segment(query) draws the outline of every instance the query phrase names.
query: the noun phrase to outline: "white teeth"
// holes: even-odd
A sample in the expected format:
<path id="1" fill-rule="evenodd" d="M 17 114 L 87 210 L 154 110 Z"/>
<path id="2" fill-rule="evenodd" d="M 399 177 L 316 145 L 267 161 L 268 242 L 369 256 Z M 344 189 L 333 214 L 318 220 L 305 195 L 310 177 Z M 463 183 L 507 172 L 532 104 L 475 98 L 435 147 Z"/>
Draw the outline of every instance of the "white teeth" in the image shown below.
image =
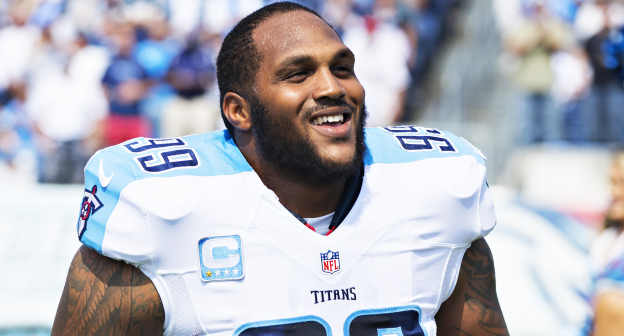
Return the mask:
<path id="1" fill-rule="evenodd" d="M 314 125 L 322 125 L 323 123 L 330 122 L 343 122 L 344 120 L 344 114 L 338 114 L 340 115 L 318 117 L 314 119 L 312 119 L 311 124 Z"/>

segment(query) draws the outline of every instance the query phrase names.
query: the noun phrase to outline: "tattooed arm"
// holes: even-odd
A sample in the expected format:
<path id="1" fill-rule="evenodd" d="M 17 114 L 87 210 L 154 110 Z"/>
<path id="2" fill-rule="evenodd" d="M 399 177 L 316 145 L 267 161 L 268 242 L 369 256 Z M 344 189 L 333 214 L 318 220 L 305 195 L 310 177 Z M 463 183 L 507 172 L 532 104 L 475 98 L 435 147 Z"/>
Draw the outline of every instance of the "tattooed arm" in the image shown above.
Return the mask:
<path id="1" fill-rule="evenodd" d="M 74 256 L 59 305 L 51 335 L 162 335 L 164 322 L 164 309 L 159 296 L 151 280 L 135 267 L 128 264 L 105 257 L 83 245 Z"/>
<path id="2" fill-rule="evenodd" d="M 509 335 L 497 297 L 495 281 L 494 266 L 491 252 L 485 240 L 480 239 L 472 243 L 463 258 L 457 284 L 451 296 L 442 305 L 435 317 L 437 324 L 439 336 L 464 336 Z"/>

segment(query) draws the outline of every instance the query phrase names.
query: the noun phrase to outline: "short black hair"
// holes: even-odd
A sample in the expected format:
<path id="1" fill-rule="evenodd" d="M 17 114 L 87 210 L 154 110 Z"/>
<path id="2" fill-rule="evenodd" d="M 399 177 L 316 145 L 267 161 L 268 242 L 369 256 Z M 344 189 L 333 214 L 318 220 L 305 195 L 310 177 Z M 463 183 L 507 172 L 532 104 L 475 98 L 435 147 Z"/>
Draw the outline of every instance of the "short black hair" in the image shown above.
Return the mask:
<path id="1" fill-rule="evenodd" d="M 223 121 L 230 134 L 234 137 L 234 127 L 225 116 L 223 109 L 224 95 L 229 92 L 237 93 L 247 100 L 255 96 L 253 89 L 255 82 L 255 77 L 263 57 L 256 47 L 253 40 L 253 32 L 261 23 L 278 13 L 286 13 L 298 10 L 308 12 L 320 18 L 331 27 L 317 12 L 305 6 L 292 2 L 277 2 L 263 7 L 244 18 L 230 31 L 224 39 L 216 60 L 217 80 L 220 93 L 220 105 Z"/>

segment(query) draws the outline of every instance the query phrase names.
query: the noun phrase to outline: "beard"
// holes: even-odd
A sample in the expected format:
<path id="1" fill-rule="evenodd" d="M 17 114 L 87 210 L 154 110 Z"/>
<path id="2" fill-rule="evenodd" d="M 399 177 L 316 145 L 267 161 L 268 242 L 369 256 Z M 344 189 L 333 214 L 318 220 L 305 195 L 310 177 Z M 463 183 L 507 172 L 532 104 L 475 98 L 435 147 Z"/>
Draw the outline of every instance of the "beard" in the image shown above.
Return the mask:
<path id="1" fill-rule="evenodd" d="M 250 101 L 251 109 L 251 119 L 254 126 L 254 130 L 261 155 L 283 172 L 287 172 L 313 184 L 334 182 L 342 178 L 348 177 L 358 173 L 362 167 L 364 155 L 366 151 L 364 129 L 367 113 L 364 105 L 360 114 L 352 113 L 352 121 L 356 130 L 355 152 L 353 160 L 345 164 L 324 160 L 318 152 L 307 134 L 302 135 L 289 131 L 294 129 L 292 121 L 278 117 L 271 118 L 267 108 L 254 96 Z M 334 101 L 317 105 L 317 109 L 332 106 L 351 106 L 343 101 Z M 347 141 L 347 139 L 336 139 L 335 142 Z M 308 111 L 306 117 L 315 111 Z M 356 121 L 354 117 L 359 117 Z M 302 118 L 306 120 L 310 118 Z"/>

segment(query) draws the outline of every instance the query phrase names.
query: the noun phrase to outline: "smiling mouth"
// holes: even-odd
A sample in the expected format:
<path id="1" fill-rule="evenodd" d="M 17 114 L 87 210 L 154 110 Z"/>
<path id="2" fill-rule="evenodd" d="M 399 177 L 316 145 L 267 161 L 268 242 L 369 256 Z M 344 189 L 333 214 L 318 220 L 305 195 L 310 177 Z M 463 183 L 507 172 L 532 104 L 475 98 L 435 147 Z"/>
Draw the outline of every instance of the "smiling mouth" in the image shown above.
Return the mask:
<path id="1" fill-rule="evenodd" d="M 336 113 L 338 114 L 322 116 L 315 117 L 310 120 L 311 125 L 335 126 L 339 126 L 347 122 L 351 119 L 351 113 Z"/>

